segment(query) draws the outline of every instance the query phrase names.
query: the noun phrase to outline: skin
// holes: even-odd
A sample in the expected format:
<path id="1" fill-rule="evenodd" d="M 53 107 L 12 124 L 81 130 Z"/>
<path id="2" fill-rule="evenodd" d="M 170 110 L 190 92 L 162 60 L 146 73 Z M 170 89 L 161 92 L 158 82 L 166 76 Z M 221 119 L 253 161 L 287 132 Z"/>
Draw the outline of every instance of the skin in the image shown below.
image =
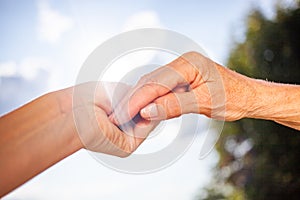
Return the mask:
<path id="1" fill-rule="evenodd" d="M 237 73 L 214 62 L 208 58 L 196 52 L 190 52 L 185 54 L 168 64 L 142 77 L 130 93 L 126 95 L 115 110 L 117 114 L 122 108 L 127 107 L 121 118 L 117 119 L 114 113 L 110 114 L 110 119 L 116 124 L 121 124 L 130 119 L 138 113 L 145 119 L 150 120 L 158 120 L 174 118 L 187 113 L 196 113 L 203 114 L 211 118 L 229 121 L 234 121 L 243 118 L 252 118 L 272 120 L 295 129 L 300 130 L 300 85 L 279 84 L 250 78 Z"/>
<path id="2" fill-rule="evenodd" d="M 125 157 L 131 154 L 143 141 L 148 134 L 155 126 L 158 122 L 148 122 L 140 118 L 135 118 L 135 126 L 129 125 L 122 131 L 107 118 L 112 111 L 111 96 L 118 102 L 130 88 L 123 84 L 101 83 L 86 83 L 77 86 L 54 92 L 44 95 L 14 111 L 0 118 L 0 188 L 0 198 L 33 177 L 66 157 L 83 148 L 116 156 Z M 108 95 L 107 91 L 116 91 L 112 94 Z"/>
<path id="3" fill-rule="evenodd" d="M 186 113 L 199 113 L 215 119 L 230 121 L 246 118 L 254 118 L 272 120 L 300 131 L 300 86 L 274 83 L 249 78 L 228 69 L 218 64 L 196 52 L 189 52 L 170 63 L 142 77 L 136 86 L 132 88 L 123 84 L 99 83 L 91 82 L 47 94 L 0 118 L 0 198 L 33 177 L 69 155 L 83 148 L 116 156 L 125 157 L 129 155 L 142 143 L 149 133 L 153 130 L 160 120 L 174 118 Z"/>

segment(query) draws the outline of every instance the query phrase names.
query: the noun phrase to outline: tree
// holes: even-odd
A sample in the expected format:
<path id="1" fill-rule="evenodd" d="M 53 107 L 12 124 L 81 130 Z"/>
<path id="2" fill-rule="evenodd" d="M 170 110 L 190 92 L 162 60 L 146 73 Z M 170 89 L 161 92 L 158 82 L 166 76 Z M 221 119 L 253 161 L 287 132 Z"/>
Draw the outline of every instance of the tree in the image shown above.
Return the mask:
<path id="1" fill-rule="evenodd" d="M 284 199 L 288 197 L 290 199 L 300 199 L 300 132 L 283 126 L 270 121 L 250 119 L 244 119 L 234 122 L 225 123 L 221 137 L 216 146 L 216 149 L 220 157 L 219 162 L 215 169 L 214 178 L 212 182 L 206 189 L 207 196 L 201 199 Z M 296 7 L 290 8 L 285 8 L 277 7 L 276 17 L 273 19 L 268 19 L 258 10 L 253 11 L 249 16 L 247 22 L 247 29 L 244 42 L 235 44 L 230 54 L 228 61 L 228 67 L 238 72 L 251 77 L 277 82 L 295 84 L 300 84 L 300 7 L 298 2 Z"/>

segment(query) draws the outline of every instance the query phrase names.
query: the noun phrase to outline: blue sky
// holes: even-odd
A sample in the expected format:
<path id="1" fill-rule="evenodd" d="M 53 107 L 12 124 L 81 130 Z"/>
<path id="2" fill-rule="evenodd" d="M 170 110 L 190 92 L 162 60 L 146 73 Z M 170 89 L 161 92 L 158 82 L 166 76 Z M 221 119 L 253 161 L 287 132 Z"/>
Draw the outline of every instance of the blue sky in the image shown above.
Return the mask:
<path id="1" fill-rule="evenodd" d="M 156 0 L 150 1 L 123 1 L 119 0 L 105 1 L 32 1 L 0 0 L 0 114 L 4 114 L 38 96 L 50 91 L 69 86 L 74 84 L 79 69 L 90 52 L 104 41 L 124 31 L 145 27 L 155 27 L 166 28 L 184 34 L 202 46 L 211 58 L 220 63 L 225 64 L 230 49 L 234 41 L 239 41 L 243 39 L 245 18 L 253 6 L 260 7 L 269 18 L 273 16 L 274 0 L 237 0 L 225 1 L 219 0 L 205 1 L 201 0 L 187 1 Z M 213 152 L 203 160 L 198 160 L 200 139 L 198 138 L 182 158 L 170 167 L 156 173 L 143 175 L 133 175 L 116 172 L 101 165 L 97 162 L 83 149 L 55 165 L 8 195 L 3 199 L 121 199 L 192 199 L 209 180 L 211 172 L 211 168 L 217 160 L 217 155 Z"/>

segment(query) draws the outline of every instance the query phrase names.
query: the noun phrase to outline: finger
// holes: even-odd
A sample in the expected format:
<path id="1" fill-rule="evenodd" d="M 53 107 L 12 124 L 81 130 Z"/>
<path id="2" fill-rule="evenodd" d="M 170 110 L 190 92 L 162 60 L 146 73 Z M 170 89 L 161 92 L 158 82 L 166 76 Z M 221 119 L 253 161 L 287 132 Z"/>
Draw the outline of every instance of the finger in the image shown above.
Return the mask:
<path id="1" fill-rule="evenodd" d="M 134 130 L 135 131 L 134 138 L 136 139 L 135 146 L 136 144 L 135 149 L 144 141 L 155 128 L 155 127 L 161 122 L 157 120 L 149 121 L 142 118 L 145 121 L 147 121 L 147 123 L 142 122 L 142 124 L 138 122 Z"/>
<path id="2" fill-rule="evenodd" d="M 141 108 L 140 114 L 144 119 L 149 120 L 161 120 L 173 118 L 177 117 L 183 114 L 192 113 L 197 113 L 199 109 L 199 108 L 196 97 L 193 92 L 186 92 L 184 93 L 170 93 L 166 95 L 155 100 L 154 103 L 151 103 L 142 109 Z"/>
<path id="3" fill-rule="evenodd" d="M 77 107 L 74 111 L 76 117 L 81 116 L 76 121 L 76 129 L 80 139 L 85 148 L 92 151 L 104 153 L 124 157 L 130 152 L 130 148 L 124 145 L 126 140 L 125 134 L 124 134 L 108 120 L 107 115 L 104 110 L 98 107 L 84 106 L 80 106 L 82 107 Z"/>
<path id="4" fill-rule="evenodd" d="M 136 131 L 131 125 L 121 127 L 125 130 L 119 128 L 108 119 L 104 111 L 100 109 L 96 108 L 97 111 L 95 112 L 97 121 L 97 128 L 94 129 L 94 134 L 89 137 L 90 139 L 85 147 L 89 150 L 117 156 L 122 157 L 126 157 L 130 155 L 145 139 L 152 129 L 151 125 L 146 127 L 148 128 L 142 130 L 145 137 L 135 137 Z"/>
<path id="5" fill-rule="evenodd" d="M 191 83 L 193 81 L 195 72 L 193 68 L 189 62 L 182 57 L 178 58 L 169 64 L 154 71 L 141 78 L 141 79 L 130 94 L 128 94 L 116 108 L 110 118 L 115 124 L 121 124 L 125 123 L 131 119 L 145 106 L 157 98 L 166 94 L 178 86 L 178 85 Z M 119 117 L 116 115 L 119 114 Z"/>
<path id="6" fill-rule="evenodd" d="M 158 83 L 147 83 L 147 84 L 140 87 L 135 90 L 134 90 L 127 96 L 121 102 L 114 110 L 112 116 L 111 114 L 110 118 L 114 123 L 118 125 L 126 123 L 136 116 L 139 111 L 146 105 L 150 102 L 151 102 L 158 97 L 162 96 L 166 94 L 173 89 L 166 86 Z"/>
<path id="7" fill-rule="evenodd" d="M 148 136 L 153 129 L 159 124 L 159 121 L 151 121 L 143 119 L 142 117 L 138 115 L 138 116 L 128 123 L 124 124 L 125 125 L 120 126 L 120 129 L 118 128 L 106 118 L 108 120 L 106 120 L 110 127 L 111 131 L 109 134 L 111 139 L 109 140 L 113 143 L 111 144 L 116 144 L 116 147 L 113 149 L 111 148 L 110 150 L 114 150 L 115 155 L 117 155 L 121 157 L 130 155 L 133 152 L 139 147 Z M 107 145 L 110 146 L 112 145 Z"/>
<path id="8" fill-rule="evenodd" d="M 117 103 L 121 101 L 121 100 L 128 92 L 133 87 L 124 83 L 112 82 L 98 82 L 97 85 L 96 91 L 94 95 L 95 103 L 98 107 L 102 108 L 108 115 L 112 113 L 113 107 L 118 104 Z"/>

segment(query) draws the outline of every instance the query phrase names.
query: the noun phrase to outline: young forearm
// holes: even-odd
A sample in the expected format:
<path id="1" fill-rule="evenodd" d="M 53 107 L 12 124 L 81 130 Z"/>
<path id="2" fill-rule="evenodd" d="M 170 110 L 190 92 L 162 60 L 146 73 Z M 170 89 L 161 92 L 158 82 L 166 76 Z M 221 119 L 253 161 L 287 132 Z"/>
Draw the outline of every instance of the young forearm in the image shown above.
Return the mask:
<path id="1" fill-rule="evenodd" d="M 64 112 L 61 107 L 57 95 L 59 92 L 45 95 L 22 107 L 0 118 L 0 148 L 0 197 L 19 186 L 34 176 L 71 154 L 75 152 L 81 148 L 81 144 L 76 132 L 75 126 L 73 121 L 72 112 Z"/>

